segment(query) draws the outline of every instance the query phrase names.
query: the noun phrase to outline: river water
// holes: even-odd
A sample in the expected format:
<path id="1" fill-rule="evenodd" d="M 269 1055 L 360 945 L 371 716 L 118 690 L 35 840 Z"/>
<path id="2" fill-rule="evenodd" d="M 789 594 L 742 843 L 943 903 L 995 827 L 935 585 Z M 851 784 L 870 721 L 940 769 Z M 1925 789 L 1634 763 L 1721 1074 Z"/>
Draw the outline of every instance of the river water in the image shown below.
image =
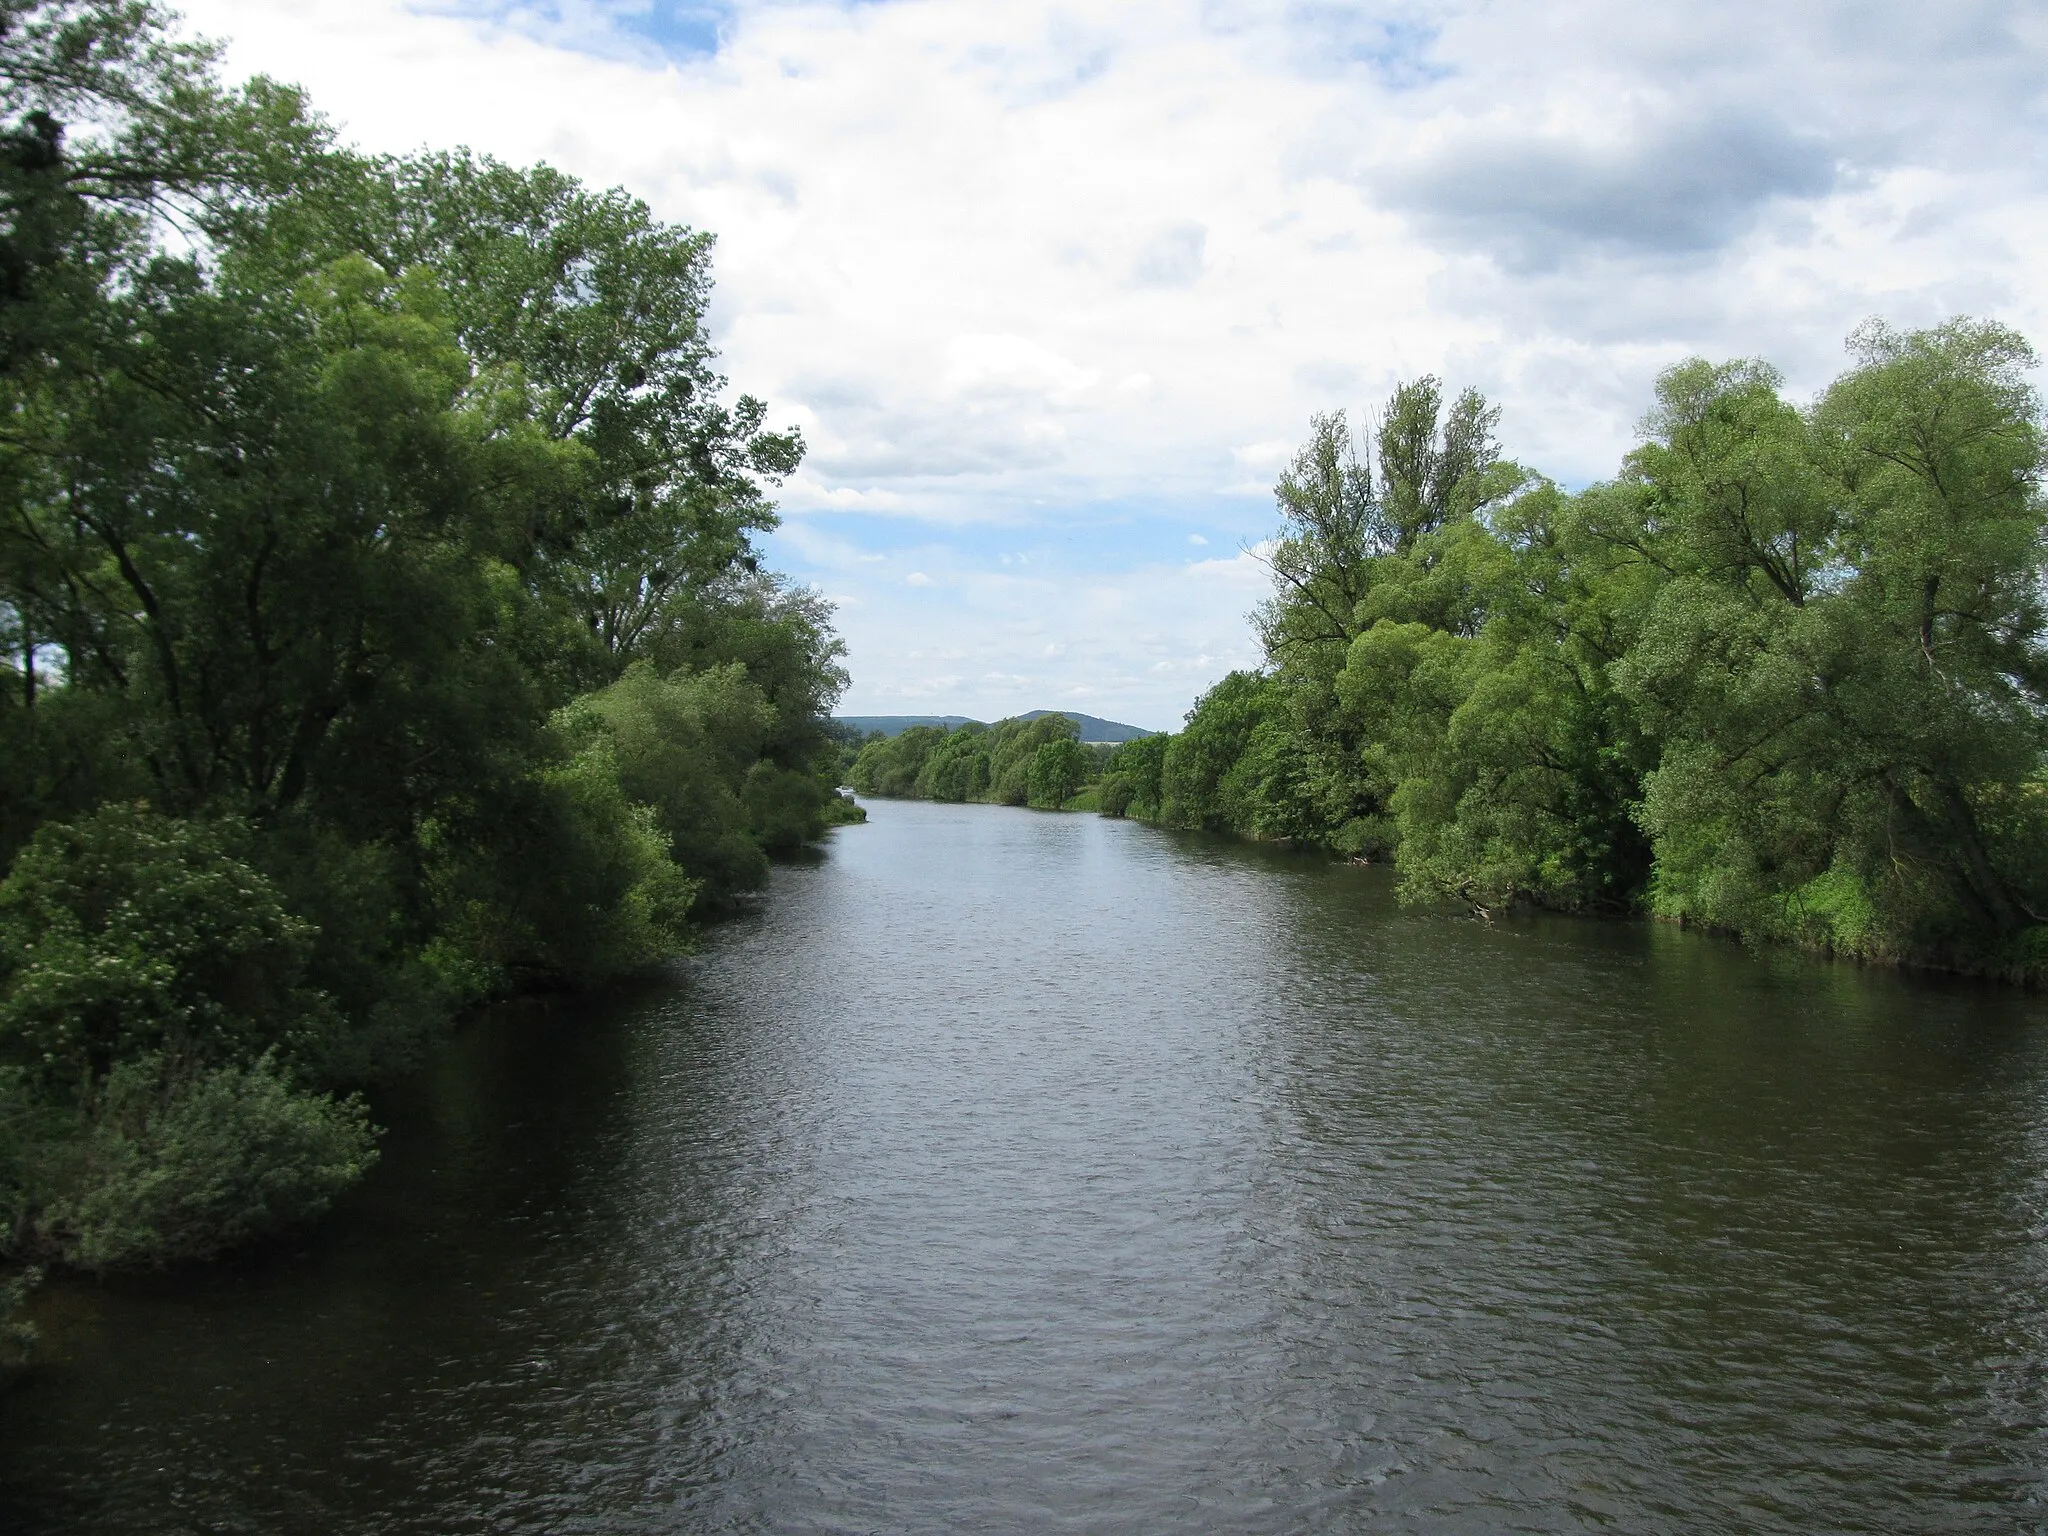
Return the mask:
<path id="1" fill-rule="evenodd" d="M 203 1275 L 46 1289 L 44 1363 L 0 1402 L 0 1530 L 117 1532 L 1960 1531 L 2048 1530 L 2048 1010 L 2039 1000 L 1769 955 L 1652 926 L 1543 919 L 1500 924 L 1398 909 L 1386 873 L 1086 816 L 878 801 L 814 863 L 779 869 L 762 914 L 719 930 L 674 980 L 618 999 L 515 1008 L 462 1033 L 433 1068 L 389 1098 L 385 1163 L 339 1216 L 290 1251 Z"/>

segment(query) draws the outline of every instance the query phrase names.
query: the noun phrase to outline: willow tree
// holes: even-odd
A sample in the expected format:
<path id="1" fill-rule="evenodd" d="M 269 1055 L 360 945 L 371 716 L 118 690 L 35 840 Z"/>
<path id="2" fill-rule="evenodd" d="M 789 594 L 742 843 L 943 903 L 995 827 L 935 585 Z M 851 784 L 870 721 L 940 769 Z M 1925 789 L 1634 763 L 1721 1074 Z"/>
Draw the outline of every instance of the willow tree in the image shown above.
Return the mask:
<path id="1" fill-rule="evenodd" d="M 1809 411 L 1780 400 L 1775 376 L 1757 365 L 1684 365 L 1661 380 L 1652 441 L 1635 458 L 1655 536 L 1674 573 L 1619 676 L 1668 745 L 1648 783 L 1643 820 L 1657 839 L 1657 905 L 1675 915 L 1877 955 L 1945 955 L 1985 964 L 2025 964 L 2048 907 L 2048 799 L 2040 778 L 2048 737 L 2048 619 L 2042 604 L 2044 503 L 2039 405 L 2025 377 L 2035 358 L 2021 337 L 1995 324 L 1961 322 L 1905 334 L 1872 324 L 1851 339 L 1859 362 Z"/>

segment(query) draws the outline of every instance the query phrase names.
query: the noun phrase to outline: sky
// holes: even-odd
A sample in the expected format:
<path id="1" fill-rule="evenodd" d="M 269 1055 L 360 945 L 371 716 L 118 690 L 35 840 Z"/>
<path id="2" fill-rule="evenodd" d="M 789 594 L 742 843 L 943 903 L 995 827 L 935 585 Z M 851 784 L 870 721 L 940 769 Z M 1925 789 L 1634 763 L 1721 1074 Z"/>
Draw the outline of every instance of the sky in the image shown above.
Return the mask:
<path id="1" fill-rule="evenodd" d="M 1365 422 L 1397 382 L 1431 374 L 1497 402 L 1509 456 L 1572 487 L 1613 474 L 1661 370 L 1688 356 L 1767 358 L 1804 399 L 1846 367 L 1843 338 L 1871 315 L 1908 328 L 1972 314 L 2048 339 L 2048 8 L 2030 0 L 1331 4 L 1145 0 L 1078 5 L 1026 0 L 185 0 L 191 29 L 227 42 L 229 72 L 294 80 L 364 149 L 457 146 L 628 188 L 662 217 L 718 236 L 712 327 L 733 392 L 754 393 L 810 444 L 804 467 L 781 488 L 769 563 L 833 600 L 853 680 L 842 711 L 1003 716 L 1043 706 L 1172 729 L 1204 688 L 1260 656 L 1247 615 L 1269 585 L 1253 551 L 1278 523 L 1270 486 L 1318 410 Z"/>

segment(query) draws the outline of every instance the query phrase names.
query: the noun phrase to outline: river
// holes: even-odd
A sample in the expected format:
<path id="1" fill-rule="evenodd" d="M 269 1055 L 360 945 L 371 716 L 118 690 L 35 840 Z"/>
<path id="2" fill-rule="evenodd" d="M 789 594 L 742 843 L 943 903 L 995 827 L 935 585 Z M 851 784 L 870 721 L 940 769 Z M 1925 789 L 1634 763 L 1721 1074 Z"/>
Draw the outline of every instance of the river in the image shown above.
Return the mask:
<path id="1" fill-rule="evenodd" d="M 814 862 L 779 868 L 761 913 L 717 930 L 673 979 L 614 998 L 515 1006 L 470 1028 L 381 1106 L 392 1126 L 380 1169 L 331 1221 L 282 1253 L 195 1275 L 45 1288 L 43 1363 L 0 1401 L 0 1530 L 150 1533 L 2003 1531 L 2048 1529 L 2048 1006 L 2035 998 L 1766 954 L 1654 925 L 1402 911 L 1386 872 L 1086 816 L 878 801 Z"/>

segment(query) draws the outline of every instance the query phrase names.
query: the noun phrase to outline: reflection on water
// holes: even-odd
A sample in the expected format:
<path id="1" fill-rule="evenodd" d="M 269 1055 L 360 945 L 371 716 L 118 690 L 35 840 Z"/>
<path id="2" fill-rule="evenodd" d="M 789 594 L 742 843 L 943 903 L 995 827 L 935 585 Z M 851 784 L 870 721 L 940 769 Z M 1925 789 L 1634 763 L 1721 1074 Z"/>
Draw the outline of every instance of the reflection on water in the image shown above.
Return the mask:
<path id="1" fill-rule="evenodd" d="M 157 1532 L 1709 1530 L 2005 1531 L 2046 1527 L 2048 1282 L 2039 1242 L 2048 1192 L 2048 1042 L 2038 1001 L 1744 952 L 1658 927 L 1543 920 L 1499 926 L 1396 910 L 1385 874 L 1087 817 L 880 802 L 816 864 L 782 869 L 764 915 L 721 931 L 677 982 L 607 1003 L 518 1008 L 471 1031 L 388 1107 L 394 1128 L 374 1184 L 297 1252 L 224 1273 L 46 1293 L 47 1364 L 0 1403 L 0 1529 Z"/>

